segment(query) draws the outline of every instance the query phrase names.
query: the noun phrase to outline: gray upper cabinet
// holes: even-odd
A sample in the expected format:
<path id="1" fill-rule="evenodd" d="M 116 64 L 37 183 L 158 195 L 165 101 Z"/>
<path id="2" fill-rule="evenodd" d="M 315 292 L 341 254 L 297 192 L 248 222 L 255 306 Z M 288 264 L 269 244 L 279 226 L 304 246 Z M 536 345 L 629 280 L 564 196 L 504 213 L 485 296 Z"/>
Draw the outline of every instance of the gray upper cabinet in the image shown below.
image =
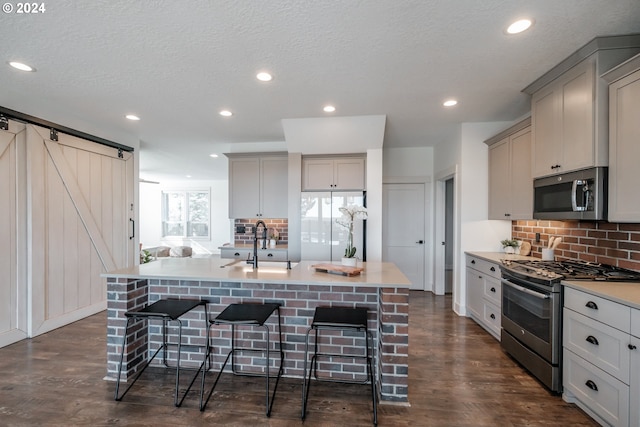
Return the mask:
<path id="1" fill-rule="evenodd" d="M 531 172 L 531 132 L 530 119 L 528 118 L 485 142 L 490 145 L 489 150 L 489 219 L 505 219 L 509 220 L 524 219 L 531 219 L 533 211 L 533 182 Z"/>
<path id="2" fill-rule="evenodd" d="M 640 37 L 636 36 L 616 37 L 600 37 L 593 40 L 523 90 L 532 95 L 532 177 L 537 178 L 597 166 L 608 166 L 608 85 L 599 75 L 639 52 Z"/>
<path id="3" fill-rule="evenodd" d="M 592 58 L 582 62 L 532 97 L 532 116 L 534 141 L 533 150 L 533 176 L 538 177 L 585 168 L 591 166 L 606 164 L 606 153 L 595 145 L 594 130 L 594 80 L 595 62 Z"/>
<path id="4" fill-rule="evenodd" d="M 288 160 L 286 155 L 273 155 L 269 154 L 255 155 L 242 155 L 226 154 L 229 159 L 229 218 L 286 218 L 288 214 Z"/>
<path id="5" fill-rule="evenodd" d="M 311 157 L 302 159 L 302 191 L 333 191 L 362 190 L 366 189 L 365 161 L 365 157 L 332 157 L 324 158 Z"/>
<path id="6" fill-rule="evenodd" d="M 640 222 L 640 199 L 637 195 L 640 178 L 640 169 L 638 165 L 640 154 L 640 54 L 611 72 L 604 78 L 611 79 L 612 83 L 609 88 L 610 105 L 609 169 L 608 220 L 614 222 Z"/>

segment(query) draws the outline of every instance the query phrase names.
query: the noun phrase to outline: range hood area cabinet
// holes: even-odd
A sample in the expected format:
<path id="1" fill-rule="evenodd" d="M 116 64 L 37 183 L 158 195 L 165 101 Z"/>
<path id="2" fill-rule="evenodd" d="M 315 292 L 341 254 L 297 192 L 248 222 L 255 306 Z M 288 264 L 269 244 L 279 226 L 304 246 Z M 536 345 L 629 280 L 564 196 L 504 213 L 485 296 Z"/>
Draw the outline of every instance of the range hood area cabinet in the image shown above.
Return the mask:
<path id="1" fill-rule="evenodd" d="M 356 156 L 342 157 L 325 157 L 305 156 L 302 160 L 302 191 L 358 191 L 366 189 L 365 161 L 365 157 Z"/>
<path id="2" fill-rule="evenodd" d="M 229 159 L 229 218 L 288 218 L 288 158 L 286 153 L 251 153 L 250 155 L 244 154 L 225 154 Z"/>
<path id="3" fill-rule="evenodd" d="M 600 37 L 593 40 L 523 90 L 532 96 L 532 174 L 534 178 L 558 174 L 591 167 L 608 166 L 608 84 L 600 75 L 620 63 L 640 52 L 640 35 Z"/>
<path id="4" fill-rule="evenodd" d="M 608 219 L 612 222 L 640 222 L 640 199 L 638 195 L 638 184 L 640 180 L 640 170 L 638 162 L 640 158 L 640 55 L 637 55 L 609 72 L 602 77 L 610 82 L 609 91 L 609 168 Z"/>
<path id="5" fill-rule="evenodd" d="M 533 214 L 533 182 L 531 172 L 531 119 L 528 118 L 484 142 L 489 146 L 489 207 L 488 218 L 492 220 L 508 220 L 531 219 Z"/>

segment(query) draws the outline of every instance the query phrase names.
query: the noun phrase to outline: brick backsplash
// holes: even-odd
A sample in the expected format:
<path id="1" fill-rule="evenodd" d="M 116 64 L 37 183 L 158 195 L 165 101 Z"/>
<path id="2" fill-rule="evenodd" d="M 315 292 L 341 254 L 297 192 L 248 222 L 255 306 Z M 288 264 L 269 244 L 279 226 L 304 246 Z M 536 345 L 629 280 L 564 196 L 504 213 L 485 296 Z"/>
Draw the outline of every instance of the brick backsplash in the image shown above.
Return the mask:
<path id="1" fill-rule="evenodd" d="M 257 220 L 254 218 L 252 219 L 235 219 L 234 224 L 234 244 L 249 243 L 253 243 L 253 228 Z M 274 228 L 278 230 L 279 234 L 279 239 L 277 244 L 288 244 L 288 219 L 262 219 L 267 225 L 269 231 Z M 248 230 L 244 233 L 237 233 L 238 226 L 243 226 Z M 259 228 L 259 237 L 263 231 Z"/>
<path id="2" fill-rule="evenodd" d="M 556 259 L 569 259 L 608 264 L 624 268 L 640 271 L 640 223 L 614 223 L 595 221 L 565 221 L 523 220 L 521 221 L 512 221 L 512 235 L 514 239 L 528 241 L 532 246 L 530 256 L 541 258 L 541 249 L 547 246 L 548 241 L 551 236 L 562 236 L 562 241 L 555 253 Z M 535 241 L 535 234 L 540 232 L 540 242 Z"/>

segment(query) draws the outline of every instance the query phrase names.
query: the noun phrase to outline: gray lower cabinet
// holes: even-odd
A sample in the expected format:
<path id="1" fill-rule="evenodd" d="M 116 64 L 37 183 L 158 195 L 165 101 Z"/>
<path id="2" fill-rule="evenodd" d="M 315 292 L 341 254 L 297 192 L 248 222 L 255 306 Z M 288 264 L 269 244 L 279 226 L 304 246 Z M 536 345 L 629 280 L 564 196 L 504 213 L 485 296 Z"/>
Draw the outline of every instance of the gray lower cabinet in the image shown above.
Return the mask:
<path id="1" fill-rule="evenodd" d="M 470 317 L 497 339 L 500 340 L 501 320 L 501 291 L 500 272 L 499 265 L 471 255 L 466 255 L 466 275 L 467 297 L 467 306 Z"/>
<path id="2" fill-rule="evenodd" d="M 630 426 L 640 426 L 640 341 L 640 310 L 636 309 L 632 309 L 631 314 L 631 335 L 629 347 L 630 351 L 630 402 L 635 402 L 630 408 Z"/>
<path id="3" fill-rule="evenodd" d="M 632 316 L 639 317 L 638 311 L 628 306 L 575 289 L 565 286 L 565 302 L 563 312 L 563 372 L 564 400 L 575 403 L 603 425 L 622 426 L 638 426 L 640 419 L 638 406 L 640 381 L 638 369 L 638 345 L 632 343 L 640 339 L 631 335 Z M 635 333 L 640 335 L 640 330 Z"/>
<path id="4" fill-rule="evenodd" d="M 245 260 L 253 258 L 253 249 L 249 248 L 241 248 L 229 247 L 220 249 L 221 253 L 220 257 L 227 259 Z M 288 261 L 288 249 L 269 249 L 258 249 L 258 261 Z"/>

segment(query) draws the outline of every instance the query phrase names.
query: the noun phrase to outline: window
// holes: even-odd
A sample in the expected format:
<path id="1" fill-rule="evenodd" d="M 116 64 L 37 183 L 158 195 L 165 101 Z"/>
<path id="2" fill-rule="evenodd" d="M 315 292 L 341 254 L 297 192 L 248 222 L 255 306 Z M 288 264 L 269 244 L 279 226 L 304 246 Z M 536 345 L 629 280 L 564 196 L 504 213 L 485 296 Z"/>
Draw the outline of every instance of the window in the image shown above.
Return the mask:
<path id="1" fill-rule="evenodd" d="M 163 237 L 180 237 L 202 239 L 210 238 L 210 190 L 191 190 L 187 191 L 173 190 L 162 192 L 162 233 Z"/>

